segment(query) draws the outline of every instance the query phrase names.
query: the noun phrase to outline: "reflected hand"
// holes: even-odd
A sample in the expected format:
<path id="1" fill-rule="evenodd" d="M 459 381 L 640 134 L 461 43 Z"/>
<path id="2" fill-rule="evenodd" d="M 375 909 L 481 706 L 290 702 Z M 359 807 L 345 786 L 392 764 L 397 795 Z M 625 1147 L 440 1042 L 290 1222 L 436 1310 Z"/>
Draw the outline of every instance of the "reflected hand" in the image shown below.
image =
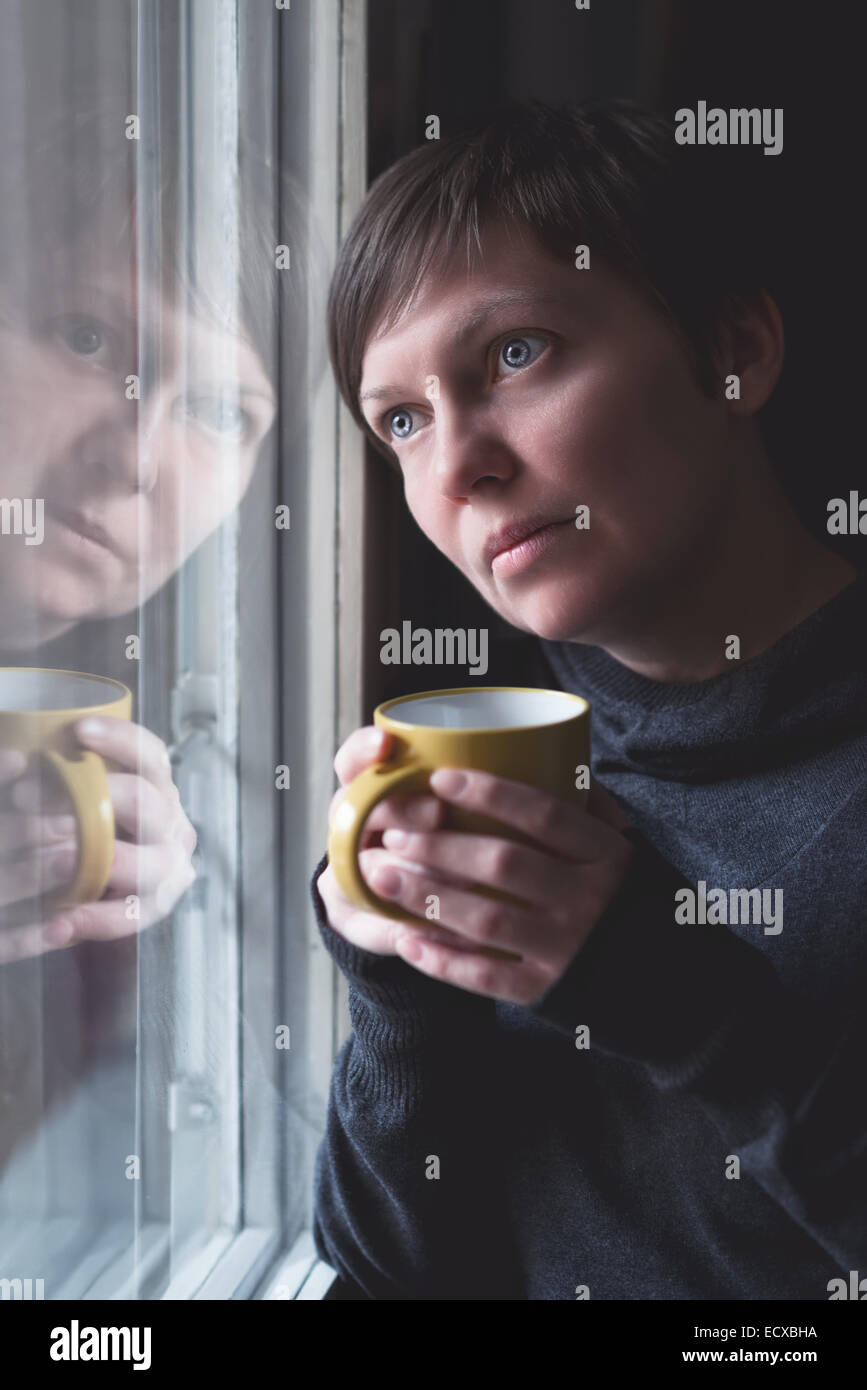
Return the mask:
<path id="1" fill-rule="evenodd" d="M 165 918 L 196 877 L 191 861 L 197 836 L 182 808 L 164 743 L 149 730 L 123 719 L 79 720 L 73 729 L 81 745 L 113 761 L 122 771 L 106 773 L 117 833 L 114 859 L 105 893 L 98 901 L 62 908 L 43 920 L 21 921 L 21 906 L 40 893 L 53 892 L 72 881 L 77 860 L 76 824 L 69 800 L 61 789 L 43 785 L 32 773 L 24 753 L 0 749 L 0 794 L 5 793 L 0 814 L 0 963 L 37 955 L 86 940 L 113 940 L 130 935 Z M 133 895 L 137 898 L 137 917 L 126 900 Z M 94 732 L 84 731 L 93 722 Z"/>

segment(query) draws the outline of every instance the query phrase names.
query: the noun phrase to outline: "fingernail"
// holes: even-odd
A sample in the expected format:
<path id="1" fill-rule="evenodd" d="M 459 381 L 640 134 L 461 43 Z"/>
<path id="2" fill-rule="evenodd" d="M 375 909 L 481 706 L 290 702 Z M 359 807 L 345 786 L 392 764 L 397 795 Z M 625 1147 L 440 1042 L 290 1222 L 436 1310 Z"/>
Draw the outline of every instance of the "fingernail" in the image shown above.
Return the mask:
<path id="1" fill-rule="evenodd" d="M 399 849 L 405 847 L 408 841 L 408 835 L 402 830 L 394 828 L 386 830 L 383 835 L 383 845 L 388 848 L 392 848 Z"/>
<path id="2" fill-rule="evenodd" d="M 77 722 L 75 726 L 76 732 L 87 736 L 91 735 L 96 736 L 106 733 L 106 726 L 104 721 L 96 717 L 87 717 Z"/>
<path id="3" fill-rule="evenodd" d="M 373 886 L 380 895 L 386 898 L 396 896 L 400 891 L 402 884 L 402 875 L 390 867 L 383 867 L 376 870 L 372 877 Z"/>
<path id="4" fill-rule="evenodd" d="M 375 727 L 366 732 L 364 741 L 365 747 L 372 750 L 380 746 L 383 736 L 384 730 Z"/>
<path id="5" fill-rule="evenodd" d="M 74 926 L 66 919 L 59 919 L 44 925 L 42 934 L 45 944 L 54 947 L 61 946 L 70 941 L 74 932 Z"/>
<path id="6" fill-rule="evenodd" d="M 434 828 L 438 826 L 444 812 L 443 802 L 435 796 L 430 796 L 423 799 L 415 797 L 409 798 L 406 807 L 407 818 L 415 825 L 422 829 Z"/>
<path id="7" fill-rule="evenodd" d="M 457 797 L 464 791 L 468 784 L 467 774 L 451 769 L 437 769 L 430 777 L 430 784 L 434 791 L 449 797 Z"/>
<path id="8" fill-rule="evenodd" d="M 27 766 L 28 760 L 26 754 L 18 750 L 10 749 L 0 749 L 0 768 L 11 777 L 24 772 Z"/>

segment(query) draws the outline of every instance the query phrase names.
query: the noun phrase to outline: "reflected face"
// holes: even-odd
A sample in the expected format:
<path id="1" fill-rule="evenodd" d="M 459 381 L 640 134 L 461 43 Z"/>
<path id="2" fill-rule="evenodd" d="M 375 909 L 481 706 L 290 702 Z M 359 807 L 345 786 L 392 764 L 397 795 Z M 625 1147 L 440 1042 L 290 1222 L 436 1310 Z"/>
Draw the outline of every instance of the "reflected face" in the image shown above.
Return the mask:
<path id="1" fill-rule="evenodd" d="M 510 624 L 545 638 L 608 644 L 644 621 L 651 605 L 696 556 L 724 500 L 731 446 L 725 403 L 702 394 L 684 343 L 657 309 L 635 287 L 596 257 L 589 271 L 552 258 L 531 238 L 497 225 L 482 233 L 483 262 L 469 273 L 460 260 L 428 276 L 421 294 L 388 332 L 373 334 L 364 356 L 360 400 L 371 428 L 395 450 L 401 468 L 408 506 L 421 529 Z M 522 544 L 519 532 L 535 534 Z"/>
<path id="2" fill-rule="evenodd" d="M 0 646 L 20 614 L 42 638 L 84 619 L 98 619 L 131 611 L 156 591 L 238 504 L 250 480 L 260 446 L 275 416 L 275 396 L 259 356 L 247 342 L 175 309 L 155 294 L 138 308 L 130 270 L 107 274 L 103 263 L 89 267 L 77 260 L 75 275 L 63 274 L 59 265 L 43 267 L 0 304 L 0 441 L 3 497 L 44 500 L 44 539 L 29 547 L 20 536 L 0 536 Z M 127 378 L 141 371 L 140 400 Z"/>

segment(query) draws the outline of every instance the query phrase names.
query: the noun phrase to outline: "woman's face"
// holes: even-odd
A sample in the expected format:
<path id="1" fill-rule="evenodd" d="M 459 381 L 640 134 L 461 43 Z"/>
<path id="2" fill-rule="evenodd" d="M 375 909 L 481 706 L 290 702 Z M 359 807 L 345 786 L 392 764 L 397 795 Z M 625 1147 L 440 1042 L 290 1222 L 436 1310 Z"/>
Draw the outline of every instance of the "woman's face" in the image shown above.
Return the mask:
<path id="1" fill-rule="evenodd" d="M 260 445 L 275 416 L 275 397 L 261 361 L 249 343 L 177 311 L 155 294 L 136 305 L 135 280 L 127 266 L 107 273 L 104 258 L 89 267 L 77 257 L 74 274 L 50 263 L 0 301 L 0 449 L 2 453 L 2 493 L 6 498 L 39 499 L 44 503 L 44 534 L 41 544 L 26 545 L 22 536 L 0 535 L 0 646 L 24 623 L 43 640 L 81 620 L 103 618 L 131 611 L 157 590 L 239 502 L 249 482 Z M 139 400 L 127 378 L 141 372 Z"/>
<path id="2" fill-rule="evenodd" d="M 588 271 L 548 257 L 534 241 L 495 225 L 483 235 L 484 263 L 470 274 L 459 262 L 430 277 L 426 288 L 392 329 L 367 343 L 360 394 L 365 417 L 399 457 L 408 506 L 422 530 L 511 625 L 553 640 L 580 640 L 608 646 L 637 628 L 688 574 L 724 507 L 734 426 L 722 395 L 710 400 L 699 390 L 684 344 L 658 311 L 597 257 Z M 557 523 L 524 548 L 505 551 L 504 528 L 540 526 Z"/>

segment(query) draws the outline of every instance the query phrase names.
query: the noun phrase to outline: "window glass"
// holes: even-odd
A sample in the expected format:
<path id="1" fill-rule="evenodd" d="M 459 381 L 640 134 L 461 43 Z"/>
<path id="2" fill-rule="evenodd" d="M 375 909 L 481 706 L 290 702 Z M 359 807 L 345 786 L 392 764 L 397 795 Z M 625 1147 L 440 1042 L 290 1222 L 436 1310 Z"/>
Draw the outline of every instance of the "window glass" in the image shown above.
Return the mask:
<path id="1" fill-rule="evenodd" d="M 305 762 L 311 707 L 328 719 L 316 682 L 331 682 L 327 631 L 318 650 L 305 633 L 312 563 L 302 520 L 311 504 L 309 476 L 337 416 L 324 373 L 323 298 L 336 232 L 337 7 L 324 25 L 307 6 L 224 0 L 5 0 L 0 13 L 0 930 L 0 1274 L 15 1296 L 55 1298 L 245 1296 L 309 1226 L 312 1158 L 322 1128 L 332 1032 L 330 971 L 312 967 L 307 879 L 319 848 L 310 837 Z M 330 526 L 322 517 L 315 564 L 328 588 Z M 79 723 L 89 709 L 111 722 L 88 743 Z M 311 444 L 311 402 L 327 412 Z"/>

